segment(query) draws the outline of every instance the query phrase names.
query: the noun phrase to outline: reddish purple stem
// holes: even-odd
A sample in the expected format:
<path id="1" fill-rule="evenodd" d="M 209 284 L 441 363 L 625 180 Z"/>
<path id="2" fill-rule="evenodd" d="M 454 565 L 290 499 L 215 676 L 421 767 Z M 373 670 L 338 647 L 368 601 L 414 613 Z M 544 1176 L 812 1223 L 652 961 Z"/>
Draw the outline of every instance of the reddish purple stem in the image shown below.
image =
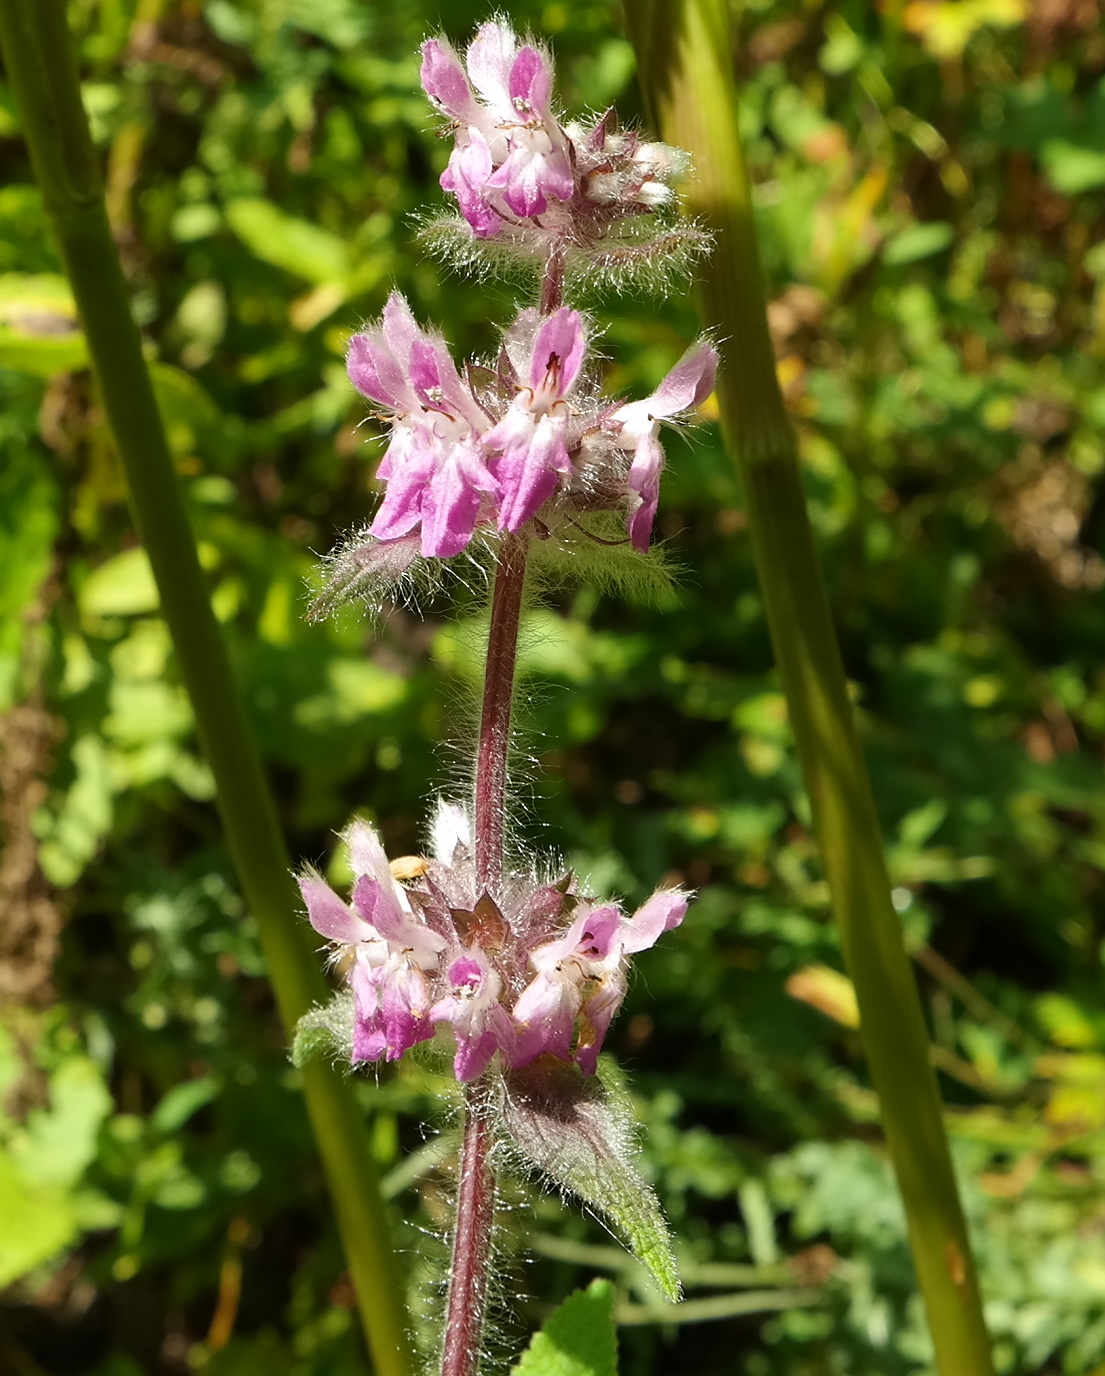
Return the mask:
<path id="1" fill-rule="evenodd" d="M 499 888 L 504 868 L 505 797 L 517 645 L 526 563 L 526 536 L 504 535 L 493 589 L 483 701 L 477 755 L 475 802 L 475 859 L 478 886 L 494 896 Z M 492 1140 L 486 1079 L 468 1086 L 465 1103 L 466 1120 L 461 1156 L 456 1217 L 441 1376 L 476 1376 L 486 1304 L 496 1181 L 489 1159 Z"/>
<path id="2" fill-rule="evenodd" d="M 526 557 L 526 537 L 519 535 L 503 536 L 493 590 L 483 701 L 477 755 L 475 802 L 475 860 L 478 885 L 495 897 L 503 875 L 504 819 L 512 699 Z"/>
<path id="3" fill-rule="evenodd" d="M 474 1376 L 478 1366 L 484 1316 L 486 1308 L 495 1187 L 494 1175 L 490 1163 L 491 1132 L 485 1082 L 477 1082 L 467 1088 L 465 1134 L 461 1153 L 456 1225 L 448 1300 L 441 1376 Z"/>
<path id="4" fill-rule="evenodd" d="M 505 809 L 511 718 L 528 537 L 522 534 L 503 535 L 494 580 L 476 767 L 474 844 L 477 886 L 495 898 L 501 885 L 504 869 Z M 465 1117 L 441 1376 L 476 1376 L 486 1307 L 496 1182 L 491 1164 L 492 1129 L 489 1087 L 486 1076 L 466 1088 Z M 561 306 L 564 273 L 563 254 L 554 250 L 547 262 L 540 297 L 540 312 L 547 317 Z"/>
<path id="5" fill-rule="evenodd" d="M 562 304 L 564 277 L 564 251 L 557 248 L 552 251 L 547 262 L 542 283 L 539 308 L 542 315 L 548 316 L 555 312 Z"/>

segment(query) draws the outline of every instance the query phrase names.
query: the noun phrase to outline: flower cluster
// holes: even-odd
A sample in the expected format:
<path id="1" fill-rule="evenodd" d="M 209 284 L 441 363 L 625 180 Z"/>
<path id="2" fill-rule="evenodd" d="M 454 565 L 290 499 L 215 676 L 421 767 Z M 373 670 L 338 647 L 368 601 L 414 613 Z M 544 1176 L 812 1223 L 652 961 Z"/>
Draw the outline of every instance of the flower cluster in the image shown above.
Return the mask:
<path id="1" fill-rule="evenodd" d="M 610 1022 L 624 998 L 629 957 L 653 945 L 662 933 L 681 923 L 689 900 L 682 890 L 659 890 L 630 918 L 614 903 L 600 903 L 575 893 L 569 877 L 547 883 L 512 876 L 497 901 L 477 886 L 468 818 L 458 805 L 441 805 L 434 826 L 434 857 L 411 866 L 390 865 L 375 830 L 359 821 L 345 834 L 355 881 L 348 905 L 312 870 L 298 880 L 313 928 L 337 946 L 354 998 L 352 1062 L 395 1060 L 413 1046 L 432 1037 L 438 1024 L 451 1024 L 455 1038 L 454 1074 L 465 1083 L 481 1076 L 498 1053 L 504 1068 L 520 1068 L 546 1054 L 592 1075 Z M 404 884 L 395 879 L 394 869 L 415 875 Z"/>
<path id="2" fill-rule="evenodd" d="M 685 156 L 664 144 L 641 141 L 635 133 L 619 129 L 612 110 L 590 124 L 560 122 L 551 109 L 552 65 L 548 55 L 531 43 L 522 44 L 507 24 L 496 20 L 482 25 L 467 50 L 464 64 L 444 37 L 423 43 L 422 84 L 433 105 L 448 118 L 455 145 L 440 185 L 455 196 L 463 218 L 476 239 L 505 240 L 542 250 L 551 240 L 584 250 L 601 242 L 619 222 L 651 212 L 671 200 L 670 180 L 685 167 Z"/>
<path id="3" fill-rule="evenodd" d="M 717 353 L 706 342 L 693 345 L 650 398 L 633 402 L 602 399 L 587 367 L 588 331 L 581 314 L 564 307 L 543 318 L 534 310 L 524 310 L 507 332 L 496 369 L 468 366 L 462 379 L 442 339 L 421 329 L 402 295 L 390 297 L 381 322 L 353 336 L 348 351 L 348 374 L 359 391 L 383 409 L 391 425 L 390 442 L 376 475 L 387 484 L 386 495 L 367 533 L 384 546 L 400 541 L 413 558 L 412 533 L 419 532 L 422 556 L 451 557 L 465 548 L 481 525 L 512 533 L 538 519 L 544 531 L 574 513 L 625 507 L 631 543 L 642 553 L 649 547 L 664 456 L 657 434 L 661 423 L 689 412 L 712 391 Z"/>

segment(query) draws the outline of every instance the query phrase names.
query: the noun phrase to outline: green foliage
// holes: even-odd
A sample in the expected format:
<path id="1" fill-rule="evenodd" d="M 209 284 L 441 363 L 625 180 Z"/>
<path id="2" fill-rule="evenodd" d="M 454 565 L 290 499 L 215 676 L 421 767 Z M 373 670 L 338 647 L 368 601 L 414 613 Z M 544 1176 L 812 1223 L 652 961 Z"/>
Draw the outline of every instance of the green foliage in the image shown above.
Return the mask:
<path id="1" fill-rule="evenodd" d="M 609 1281 L 596 1280 L 585 1290 L 576 1291 L 561 1305 L 532 1339 L 522 1358 L 512 1369 L 512 1376 L 615 1376 L 617 1369 L 617 1346 L 613 1318 L 614 1290 Z"/>
<path id="2" fill-rule="evenodd" d="M 739 71 L 777 350 L 888 847 L 898 905 L 925 999 L 1003 1376 L 1087 1376 L 1105 1361 L 1105 1033 L 1101 1016 L 1105 713 L 1102 604 L 1105 341 L 1100 32 L 1076 7 L 860 4 L 759 0 L 741 8 Z M 170 647 L 143 578 L 118 472 L 6 97 L 0 92 L 0 795 L 4 1052 L 0 1203 L 3 1275 L 1 1362 L 97 1376 L 174 1376 L 185 1367 L 320 1375 L 364 1369 L 349 1292 L 249 916 L 238 897 Z M 626 1376 L 667 1369 L 766 1376 L 917 1376 L 930 1370 L 902 1229 L 854 1027 L 796 996 L 810 968 L 841 971 L 751 567 L 737 482 L 709 421 L 669 446 L 659 522 L 677 591 L 638 600 L 550 582 L 530 614 L 519 788 L 538 797 L 539 829 L 520 802 L 515 837 L 557 850 L 594 889 L 640 899 L 656 881 L 683 881 L 700 892 L 685 925 L 643 956 L 609 1047 L 630 1066 L 644 1174 L 671 1220 L 687 1301 L 658 1313 L 642 1270 L 575 1209 L 534 1190 L 501 1226 L 536 1255 L 523 1288 L 549 1305 L 598 1272 L 614 1277 Z M 135 4 L 80 0 L 71 9 L 129 278 L 208 576 L 295 854 L 327 868 L 354 812 L 380 821 L 392 855 L 421 850 L 423 792 L 467 776 L 468 760 L 435 744 L 464 730 L 479 574 L 459 631 L 427 590 L 423 623 L 407 611 L 306 623 L 312 557 L 371 519 L 378 430 L 342 374 L 344 338 L 380 310 L 392 280 L 461 352 L 486 356 L 512 308 L 509 291 L 439 272 L 418 250 L 412 214 L 446 208 L 436 181 L 447 155 L 417 88 L 417 42 L 440 22 L 460 41 L 486 10 L 236 0 L 162 7 L 151 46 L 131 38 Z M 439 1150 L 422 1128 L 445 1083 L 415 1060 L 358 1085 L 393 1197 L 405 1265 L 444 1224 Z M 554 46 L 568 107 L 634 106 L 625 43 L 609 5 L 515 6 Z M 610 392 L 648 394 L 697 330 L 682 292 L 623 307 L 606 332 Z M 253 240 L 240 205 L 268 206 Z"/>
<path id="3" fill-rule="evenodd" d="M 114 1226 L 119 1214 L 110 1201 L 88 1187 L 83 1177 L 97 1156 L 99 1131 L 111 1108 L 111 1098 L 100 1069 L 69 1040 L 68 1055 L 62 1056 L 54 1036 L 39 1063 L 49 1067 L 45 1103 L 17 1119 L 0 1115 L 0 1210 L 6 1222 L 0 1242 L 0 1288 L 43 1265 L 89 1230 Z M 0 1027 L 0 1087 L 9 1092 L 16 1086 L 22 1071 L 14 1040 Z"/>

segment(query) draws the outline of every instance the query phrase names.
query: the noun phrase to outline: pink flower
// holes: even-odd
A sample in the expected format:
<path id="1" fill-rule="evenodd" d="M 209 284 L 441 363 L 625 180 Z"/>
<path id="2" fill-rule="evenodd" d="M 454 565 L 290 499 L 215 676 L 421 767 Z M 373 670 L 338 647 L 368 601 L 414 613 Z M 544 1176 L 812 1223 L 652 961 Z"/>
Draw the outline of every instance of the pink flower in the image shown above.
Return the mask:
<path id="1" fill-rule="evenodd" d="M 513 533 L 526 523 L 554 493 L 560 476 L 573 472 L 565 437 L 571 413 L 567 398 L 578 377 L 586 350 L 586 339 L 580 314 L 564 307 L 543 321 L 534 335 L 528 361 L 528 386 L 520 387 L 505 417 L 484 437 L 489 466 L 500 488 L 499 528 Z M 515 344 L 533 330 L 539 318 L 535 311 L 526 311 L 511 330 Z M 508 336 L 508 353 L 512 341 Z"/>
<path id="2" fill-rule="evenodd" d="M 432 825 L 433 857 L 422 860 L 407 888 L 395 881 L 376 831 L 359 821 L 346 834 L 355 881 L 348 905 L 312 870 L 299 879 L 312 927 L 352 958 L 346 970 L 354 1001 L 352 1061 L 396 1060 L 406 1050 L 430 1037 L 436 1024 L 449 1022 L 455 1035 L 454 1072 L 462 1083 L 481 1077 L 499 1052 L 505 1067 L 521 1068 L 547 1053 L 592 1075 L 606 1032 L 624 997 L 629 959 L 682 921 L 690 897 L 679 890 L 658 891 L 630 918 L 616 904 L 577 897 L 566 878 L 554 884 L 514 874 L 506 885 L 511 898 L 501 907 L 478 883 L 471 850 L 471 827 L 466 808 L 442 801 Z"/>
<path id="3" fill-rule="evenodd" d="M 658 503 L 660 475 L 664 465 L 664 453 L 658 437 L 660 423 L 690 410 L 705 400 L 713 389 L 717 364 L 717 352 L 708 344 L 700 342 L 691 347 L 663 380 L 654 395 L 640 401 L 625 403 L 603 420 L 604 428 L 613 433 L 616 445 L 634 454 L 628 477 L 630 497 L 628 528 L 633 545 L 640 552 L 647 552 Z"/>
<path id="4" fill-rule="evenodd" d="M 517 37 L 506 23 L 490 22 L 481 26 L 466 53 L 467 74 L 451 45 L 445 39 L 430 39 L 423 44 L 422 84 L 433 104 L 454 122 L 455 146 L 440 185 L 456 195 L 461 212 L 477 237 L 492 237 L 516 217 L 526 220 L 543 214 L 551 201 L 570 201 L 575 189 L 567 136 L 550 111 L 552 67 L 546 56 L 531 45 L 519 46 Z"/>
<path id="5" fill-rule="evenodd" d="M 470 541 L 484 504 L 498 495 L 498 485 L 483 460 L 479 438 L 490 423 L 459 375 L 442 339 L 421 331 L 404 297 L 392 292 L 380 323 L 352 337 L 347 356 L 348 374 L 359 391 L 391 413 L 392 435 L 376 476 L 387 482 L 387 493 L 368 532 L 381 541 L 399 540 L 420 525 L 422 555 L 446 557 L 459 553 Z"/>
<path id="6" fill-rule="evenodd" d="M 585 901 L 568 931 L 561 937 L 536 947 L 529 956 L 536 975 L 514 1004 L 513 1017 L 519 1031 L 513 1065 L 523 1066 L 545 1053 L 569 1061 L 575 1043 L 575 1057 L 585 1074 L 592 1074 L 610 1023 L 625 996 L 628 956 L 652 946 L 662 933 L 681 923 L 690 897 L 679 890 L 666 890 L 655 893 L 630 919 L 614 904 L 595 906 Z"/>
<path id="7" fill-rule="evenodd" d="M 457 1048 L 454 1060 L 454 1072 L 459 1082 L 466 1082 L 477 1078 L 484 1073 L 497 1050 L 502 1050 L 509 1064 L 515 1040 L 515 1028 L 500 998 L 503 981 L 482 950 L 475 946 L 451 964 L 447 972 L 450 992 L 436 1002 L 429 1013 L 433 1022 L 451 1022 L 456 1038 Z"/>
<path id="8" fill-rule="evenodd" d="M 413 1045 L 432 1036 L 433 1028 L 429 1016 L 432 999 L 428 977 L 436 971 L 446 940 L 415 917 L 403 888 L 393 879 L 384 850 L 375 831 L 368 824 L 356 821 L 346 834 L 355 881 L 351 905 L 346 905 L 318 875 L 309 871 L 298 879 L 311 924 L 322 936 L 353 952 L 354 962 L 349 976 L 354 995 L 353 1061 L 397 1058 Z"/>

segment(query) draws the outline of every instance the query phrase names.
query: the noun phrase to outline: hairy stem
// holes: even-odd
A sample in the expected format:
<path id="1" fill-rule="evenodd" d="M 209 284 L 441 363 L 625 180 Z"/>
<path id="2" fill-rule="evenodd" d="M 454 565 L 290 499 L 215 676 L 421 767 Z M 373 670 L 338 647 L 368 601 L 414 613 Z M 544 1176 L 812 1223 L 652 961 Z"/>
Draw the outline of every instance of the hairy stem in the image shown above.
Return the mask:
<path id="1" fill-rule="evenodd" d="M 476 766 L 474 843 L 477 889 L 496 897 L 504 872 L 505 804 L 518 638 L 526 570 L 527 536 L 509 532 L 502 537 L 492 596 Z M 466 1089 L 465 1126 L 462 1145 L 441 1376 L 476 1376 L 485 1316 L 494 1208 L 495 1180 L 490 1158 L 492 1141 L 489 1111 L 490 1093 L 486 1077 Z M 548 316 L 561 306 L 564 276 L 564 252 L 554 248 L 547 259 L 540 289 L 540 313 Z"/>
<path id="2" fill-rule="evenodd" d="M 465 1102 L 466 1122 L 460 1162 L 456 1219 L 442 1363 L 442 1376 L 473 1376 L 478 1367 L 487 1296 L 494 1205 L 495 1181 L 489 1158 L 492 1138 L 486 1082 L 480 1081 L 468 1087 Z"/>
<path id="3" fill-rule="evenodd" d="M 475 861 L 478 887 L 494 897 L 500 887 L 504 868 L 505 798 L 518 636 L 525 577 L 527 546 L 525 535 L 506 534 L 502 540 L 493 589 L 477 759 L 475 799 Z M 441 1376 L 475 1376 L 486 1307 L 496 1180 L 490 1162 L 492 1139 L 489 1112 L 489 1090 L 486 1079 L 468 1087 L 465 1100 L 465 1117 Z"/>
<path id="4" fill-rule="evenodd" d="M 518 636 L 527 553 L 526 536 L 507 534 L 502 538 L 493 591 L 477 758 L 475 801 L 475 860 L 478 886 L 495 896 L 503 874 L 505 821 L 504 816 L 511 715 Z"/>
<path id="5" fill-rule="evenodd" d="M 703 314 L 728 345 L 717 388 L 723 433 L 741 471 L 751 537 L 768 620 L 849 974 L 855 985 L 865 1045 L 908 1221 L 910 1242 L 942 1376 L 986 1376 L 993 1371 L 975 1269 L 944 1128 L 923 1015 L 890 893 L 876 810 L 857 735 L 824 581 L 810 527 L 794 438 L 778 386 L 767 323 L 749 180 L 741 146 L 728 11 L 724 0 L 626 0 L 628 26 L 637 48 L 643 86 L 658 115 L 663 136 L 691 153 L 697 174 L 688 187 L 688 207 L 715 236 L 716 248 L 703 273 Z"/>
<path id="6" fill-rule="evenodd" d="M 563 296 L 565 261 L 564 249 L 554 248 L 547 259 L 541 287 L 539 310 L 542 315 L 550 315 L 561 307 Z"/>
<path id="7" fill-rule="evenodd" d="M 268 974 L 286 1030 L 327 994 L 307 925 L 295 915 L 299 905 L 275 807 L 217 624 L 129 304 L 128 293 L 105 210 L 99 162 L 89 134 L 63 0 L 0 0 L 0 47 L 48 219 L 66 267 L 114 440 L 125 472 L 131 507 L 157 582 L 162 614 L 171 634 L 180 671 L 192 703 L 201 744 L 216 781 L 219 812 L 242 892 L 259 929 Z M 407 1376 L 412 1365 L 402 1291 L 373 1159 L 354 1099 L 335 1072 L 318 1061 L 301 1071 L 305 1098 L 332 1195 L 368 1344 L 379 1376 Z"/>

